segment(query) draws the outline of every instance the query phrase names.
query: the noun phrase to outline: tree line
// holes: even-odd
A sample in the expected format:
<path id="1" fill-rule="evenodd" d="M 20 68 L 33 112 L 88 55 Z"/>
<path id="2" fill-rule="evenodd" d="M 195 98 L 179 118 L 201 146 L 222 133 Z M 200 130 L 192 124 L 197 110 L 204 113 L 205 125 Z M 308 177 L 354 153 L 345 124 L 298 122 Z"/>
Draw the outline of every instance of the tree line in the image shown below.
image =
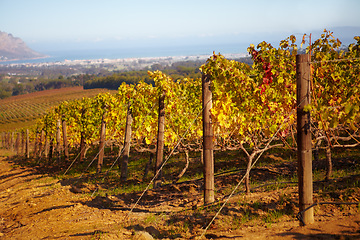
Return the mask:
<path id="1" fill-rule="evenodd" d="M 84 82 L 84 89 L 105 88 L 113 90 L 117 90 L 122 83 L 130 84 L 134 85 L 142 81 L 146 83 L 154 85 L 154 81 L 150 78 L 148 74 L 148 70 L 155 71 L 159 70 L 166 74 L 170 76 L 175 80 L 185 78 L 189 78 L 194 79 L 201 78 L 201 73 L 199 69 L 204 62 L 202 61 L 186 61 L 174 63 L 168 66 L 164 66 L 160 64 L 154 64 L 148 69 L 133 71 L 120 72 L 116 72 L 111 75 L 107 76 L 102 76 L 94 77 Z M 250 57 L 246 58 L 237 59 L 238 61 L 251 65 L 252 61 Z"/>
<path id="2" fill-rule="evenodd" d="M 2 99 L 13 96 L 31 93 L 34 92 L 53 89 L 58 89 L 66 87 L 80 86 L 81 84 L 79 79 L 69 78 L 65 78 L 61 75 L 56 79 L 29 79 L 21 77 L 6 77 L 4 76 L 0 77 L 0 99 Z"/>

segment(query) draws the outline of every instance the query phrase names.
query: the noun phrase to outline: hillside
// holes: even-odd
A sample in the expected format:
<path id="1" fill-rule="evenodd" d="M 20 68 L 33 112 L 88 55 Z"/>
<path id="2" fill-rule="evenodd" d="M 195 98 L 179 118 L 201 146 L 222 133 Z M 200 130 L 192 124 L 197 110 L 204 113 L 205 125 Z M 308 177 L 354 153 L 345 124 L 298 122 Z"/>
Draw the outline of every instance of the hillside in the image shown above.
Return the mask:
<path id="1" fill-rule="evenodd" d="M 11 34 L 6 33 L 0 31 L 0 61 L 22 60 L 26 59 L 41 58 L 46 56 L 44 55 L 39 53 L 31 49 L 26 45 L 24 41 L 17 37 L 15 37 Z"/>
<path id="2" fill-rule="evenodd" d="M 0 131 L 7 131 L 31 126 L 40 116 L 44 115 L 46 111 L 52 107 L 57 105 L 64 101 L 79 99 L 83 97 L 91 97 L 101 92 L 108 91 L 110 90 L 99 89 L 85 90 L 81 87 L 70 87 L 68 88 L 56 89 L 36 92 L 28 94 L 20 95 L 0 100 Z"/>

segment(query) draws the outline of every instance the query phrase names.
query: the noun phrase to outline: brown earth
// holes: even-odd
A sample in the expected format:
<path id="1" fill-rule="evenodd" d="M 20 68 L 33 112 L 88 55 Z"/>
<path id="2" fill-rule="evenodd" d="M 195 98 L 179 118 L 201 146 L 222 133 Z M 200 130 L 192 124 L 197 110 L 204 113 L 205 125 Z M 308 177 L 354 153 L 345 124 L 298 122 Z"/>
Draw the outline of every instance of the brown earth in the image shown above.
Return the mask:
<path id="1" fill-rule="evenodd" d="M 201 207 L 201 190 L 196 183 L 186 183 L 174 185 L 168 185 L 156 190 L 151 190 L 146 193 L 143 198 L 129 215 L 130 210 L 140 193 L 112 195 L 91 197 L 91 193 L 95 186 L 82 186 L 80 190 L 71 186 L 71 180 L 60 180 L 41 173 L 36 169 L 20 166 L 9 158 L 1 157 L 0 162 L 0 239 L 133 239 L 135 232 L 143 230 L 147 231 L 156 238 L 163 239 L 197 239 L 205 231 L 201 228 L 207 224 L 216 211 L 209 208 L 205 209 Z M 266 193 L 253 191 L 249 196 L 238 195 L 233 198 L 210 227 L 205 236 L 209 239 L 360 239 L 360 216 L 358 206 L 333 206 L 315 207 L 315 223 L 301 228 L 297 219 L 288 215 L 281 217 L 279 221 L 272 221 L 264 222 L 262 216 L 283 204 L 285 209 L 293 211 L 296 216 L 296 186 L 289 186 L 284 190 L 275 189 Z M 254 220 L 236 225 L 236 216 L 246 216 Z M 359 189 L 355 189 L 348 201 L 359 201 Z M 249 206 L 245 202 L 252 203 L 253 208 L 244 209 Z M 262 202 L 260 206 L 254 208 L 258 202 Z M 353 181 L 360 181 L 358 175 Z"/>

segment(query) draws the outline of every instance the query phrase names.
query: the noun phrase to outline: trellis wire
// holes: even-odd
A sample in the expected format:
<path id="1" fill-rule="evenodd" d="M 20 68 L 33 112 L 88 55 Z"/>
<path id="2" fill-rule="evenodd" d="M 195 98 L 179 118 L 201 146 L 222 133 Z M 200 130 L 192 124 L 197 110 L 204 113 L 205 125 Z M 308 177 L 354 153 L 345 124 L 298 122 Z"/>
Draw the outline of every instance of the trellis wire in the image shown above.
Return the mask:
<path id="1" fill-rule="evenodd" d="M 97 158 L 101 151 L 105 148 L 106 142 L 108 142 L 110 139 L 106 141 L 105 142 L 102 148 L 100 149 L 99 150 L 93 159 L 88 165 L 85 170 L 84 170 L 80 176 L 74 184 L 76 184 L 82 177 L 88 169 Z M 112 136 L 112 137 L 116 135 L 115 134 L 118 132 L 116 130 L 115 132 Z"/>
<path id="2" fill-rule="evenodd" d="M 68 168 L 64 173 L 63 175 L 67 175 L 66 174 L 70 169 L 80 155 L 81 154 L 81 150 L 80 152 L 73 161 Z M 91 137 L 92 138 L 94 136 L 95 132 L 94 131 Z M 114 133 L 113 136 L 115 135 Z M 105 144 L 104 145 L 105 147 Z"/>
<path id="3" fill-rule="evenodd" d="M 309 62 L 311 63 L 315 63 L 328 62 L 334 62 L 347 61 L 360 60 L 360 58 L 352 58 L 348 59 L 344 58 L 345 59 L 338 59 L 330 60 L 314 61 Z"/>
<path id="4" fill-rule="evenodd" d="M 104 175 L 104 176 L 101 181 L 102 182 L 103 182 L 105 178 L 110 171 L 114 166 L 124 151 L 126 149 L 123 147 L 120 153 L 111 166 L 106 172 Z M 134 132 L 135 133 L 139 130 L 140 126 L 142 126 L 144 123 L 146 119 L 152 111 L 156 104 L 155 102 L 152 107 L 148 113 L 144 118 L 140 125 L 138 127 Z M 97 187 L 92 194 L 91 196 L 92 198 L 98 189 L 98 187 Z"/>
<path id="5" fill-rule="evenodd" d="M 88 168 L 89 167 L 90 167 L 93 162 L 97 157 L 99 153 L 103 150 L 106 144 L 106 142 L 108 142 L 117 132 L 116 130 L 115 133 L 106 141 L 105 142 L 105 143 L 102 149 L 100 149 L 98 153 L 93 160 L 90 165 L 86 168 L 87 169 L 83 171 L 86 171 Z M 67 175 L 66 174 L 70 169 L 80 155 L 81 154 L 81 150 L 80 152 L 73 161 L 68 168 L 64 173 L 63 175 Z M 94 136 L 95 132 L 94 131 L 91 137 L 92 138 Z"/>
<path id="6" fill-rule="evenodd" d="M 202 108 L 202 110 L 198 113 L 184 133 L 179 140 L 172 150 L 168 156 L 157 171 L 156 173 L 147 186 L 138 199 L 132 207 L 126 216 L 125 219 L 129 217 L 130 213 L 132 212 L 139 202 L 144 195 L 146 191 L 150 188 L 151 185 L 157 177 L 171 156 L 184 138 L 187 133 L 192 125 L 193 125 L 201 113 L 203 112 L 204 108 Z M 206 103 L 207 104 L 210 102 Z"/>
<path id="7" fill-rule="evenodd" d="M 235 193 L 238 188 L 245 178 L 250 172 L 251 169 L 253 168 L 264 152 L 265 151 L 261 151 L 257 158 L 246 172 L 242 178 L 238 183 L 230 194 L 226 199 L 225 201 L 209 223 L 204 230 L 201 236 L 200 235 L 200 239 L 205 236 L 205 234 L 208 229 L 217 217 L 228 202 Z M 288 114 L 287 118 L 285 118 L 283 122 L 266 145 L 264 148 L 265 149 L 267 148 L 281 129 L 285 121 L 286 121 L 291 117 L 289 116 L 293 115 L 296 108 L 295 108 Z M 300 106 L 303 101 L 305 101 L 305 97 L 298 105 L 297 107 Z"/>

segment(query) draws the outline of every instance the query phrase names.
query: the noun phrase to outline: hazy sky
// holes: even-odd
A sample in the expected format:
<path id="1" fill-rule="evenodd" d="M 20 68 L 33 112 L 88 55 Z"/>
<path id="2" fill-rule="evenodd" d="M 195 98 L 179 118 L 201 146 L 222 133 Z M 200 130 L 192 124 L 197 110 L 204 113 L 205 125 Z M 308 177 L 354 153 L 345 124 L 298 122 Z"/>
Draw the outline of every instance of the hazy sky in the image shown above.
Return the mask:
<path id="1" fill-rule="evenodd" d="M 286 0 L 176 0 L 42 0 L 0 0 L 0 30 L 21 38 L 30 46 L 37 48 L 65 47 L 94 47 L 99 48 L 107 46 L 148 46 L 206 44 L 228 44 L 267 41 L 274 39 L 283 39 L 292 34 L 301 34 L 344 26 L 360 27 L 360 0 L 300 0 L 296 1 Z"/>

